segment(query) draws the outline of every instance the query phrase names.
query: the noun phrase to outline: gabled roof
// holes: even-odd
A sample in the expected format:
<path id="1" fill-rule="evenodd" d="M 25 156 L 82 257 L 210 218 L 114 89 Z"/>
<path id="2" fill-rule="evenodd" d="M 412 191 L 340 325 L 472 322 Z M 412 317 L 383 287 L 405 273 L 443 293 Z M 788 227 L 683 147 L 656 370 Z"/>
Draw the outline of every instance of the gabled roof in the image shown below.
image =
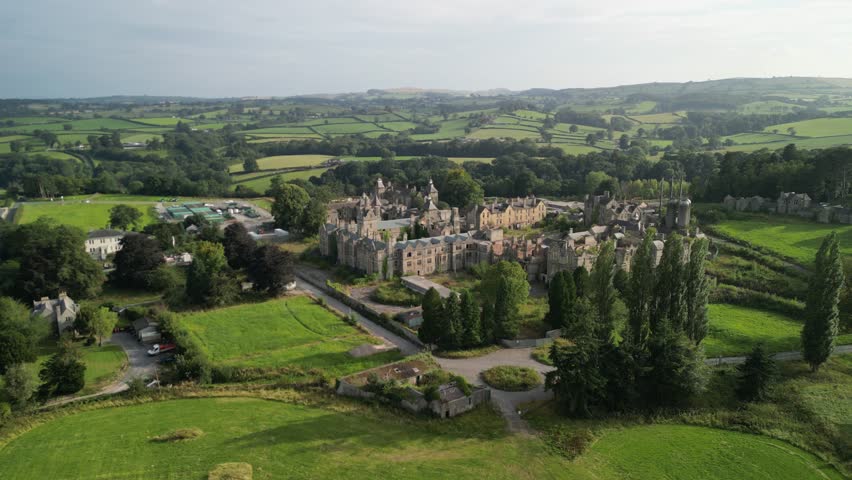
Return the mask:
<path id="1" fill-rule="evenodd" d="M 124 236 L 125 232 L 120 230 L 112 229 L 99 229 L 88 232 L 87 237 L 88 239 L 98 238 L 119 237 Z"/>

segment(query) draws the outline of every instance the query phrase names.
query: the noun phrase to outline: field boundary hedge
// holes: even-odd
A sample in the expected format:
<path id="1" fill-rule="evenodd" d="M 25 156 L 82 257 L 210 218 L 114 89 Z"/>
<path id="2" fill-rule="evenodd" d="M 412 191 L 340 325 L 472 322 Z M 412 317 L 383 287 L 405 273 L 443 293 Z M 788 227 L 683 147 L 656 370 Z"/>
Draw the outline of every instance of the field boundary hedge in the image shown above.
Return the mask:
<path id="1" fill-rule="evenodd" d="M 804 304 L 798 301 L 778 296 L 773 294 L 751 290 L 726 284 L 719 284 L 710 293 L 709 303 L 720 303 L 736 305 L 771 311 L 785 315 L 795 319 L 801 319 L 804 312 Z"/>

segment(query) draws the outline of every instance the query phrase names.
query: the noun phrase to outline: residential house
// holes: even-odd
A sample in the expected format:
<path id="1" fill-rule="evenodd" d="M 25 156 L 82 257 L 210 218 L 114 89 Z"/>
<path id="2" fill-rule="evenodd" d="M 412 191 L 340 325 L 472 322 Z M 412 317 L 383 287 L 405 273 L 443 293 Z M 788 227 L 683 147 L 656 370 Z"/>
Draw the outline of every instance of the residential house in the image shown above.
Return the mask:
<path id="1" fill-rule="evenodd" d="M 32 315 L 49 319 L 56 327 L 56 331 L 60 334 L 66 331 L 73 329 L 73 323 L 79 311 L 79 306 L 64 292 L 60 292 L 58 298 L 54 299 L 47 297 L 43 297 L 38 301 L 33 301 L 33 306 Z"/>

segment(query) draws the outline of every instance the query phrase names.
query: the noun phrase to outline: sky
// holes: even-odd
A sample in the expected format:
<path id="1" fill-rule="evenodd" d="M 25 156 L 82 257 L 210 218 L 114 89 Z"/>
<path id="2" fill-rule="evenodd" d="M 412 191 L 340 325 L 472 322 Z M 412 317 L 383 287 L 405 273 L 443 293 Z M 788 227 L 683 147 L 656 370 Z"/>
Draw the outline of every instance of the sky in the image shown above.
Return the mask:
<path id="1" fill-rule="evenodd" d="M 0 8 L 0 98 L 90 97 L 112 95 L 167 95 L 209 97 L 268 96 L 365 91 L 371 88 L 419 87 L 463 90 L 594 87 L 662 81 L 697 81 L 735 77 L 809 76 L 852 77 L 852 0 L 580 0 L 75 0 L 2 0 Z"/>

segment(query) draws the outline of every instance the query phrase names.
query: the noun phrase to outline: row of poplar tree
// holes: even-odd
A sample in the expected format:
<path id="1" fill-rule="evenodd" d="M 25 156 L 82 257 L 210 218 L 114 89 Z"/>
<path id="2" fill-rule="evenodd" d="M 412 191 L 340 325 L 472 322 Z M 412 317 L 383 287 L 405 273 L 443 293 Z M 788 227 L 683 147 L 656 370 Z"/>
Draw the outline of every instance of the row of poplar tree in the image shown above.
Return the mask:
<path id="1" fill-rule="evenodd" d="M 620 410 L 642 406 L 660 406 L 677 404 L 703 389 L 706 379 L 703 354 L 699 346 L 707 332 L 706 307 L 710 285 L 704 271 L 709 242 L 705 239 L 688 239 L 673 233 L 665 242 L 660 262 L 656 267 L 655 232 L 650 229 L 633 255 L 629 274 L 617 268 L 615 246 L 611 241 L 601 245 L 586 285 L 577 293 L 575 275 L 565 272 L 555 275 L 550 284 L 548 322 L 555 327 L 561 327 L 571 342 L 558 342 L 551 347 L 550 356 L 556 369 L 547 375 L 546 386 L 554 391 L 571 415 L 588 415 L 593 407 Z"/>

